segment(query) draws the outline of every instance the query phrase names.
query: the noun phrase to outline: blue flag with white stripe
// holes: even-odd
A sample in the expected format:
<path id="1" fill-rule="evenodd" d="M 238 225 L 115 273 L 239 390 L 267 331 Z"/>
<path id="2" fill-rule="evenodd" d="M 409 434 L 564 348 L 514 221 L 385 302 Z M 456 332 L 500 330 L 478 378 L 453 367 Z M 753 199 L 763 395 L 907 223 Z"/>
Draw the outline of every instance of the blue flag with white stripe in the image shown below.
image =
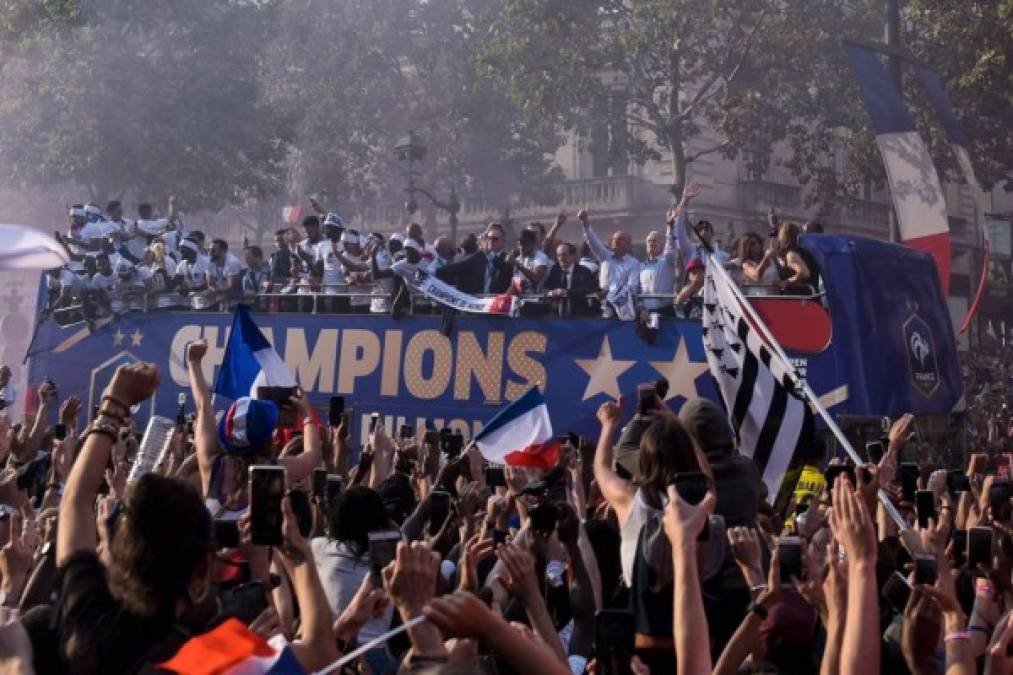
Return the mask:
<path id="1" fill-rule="evenodd" d="M 235 313 L 223 360 L 214 387 L 214 393 L 234 400 L 244 396 L 256 397 L 256 388 L 260 386 L 279 386 L 292 387 L 296 386 L 296 381 L 277 353 L 250 316 L 249 307 L 239 304 Z"/>

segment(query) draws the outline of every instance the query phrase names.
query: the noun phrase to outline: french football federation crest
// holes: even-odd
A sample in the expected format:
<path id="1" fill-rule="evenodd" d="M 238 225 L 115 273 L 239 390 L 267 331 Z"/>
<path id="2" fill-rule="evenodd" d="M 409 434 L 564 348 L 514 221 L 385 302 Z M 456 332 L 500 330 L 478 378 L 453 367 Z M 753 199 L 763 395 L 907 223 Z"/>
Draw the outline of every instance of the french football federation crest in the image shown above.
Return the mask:
<path id="1" fill-rule="evenodd" d="M 92 369 L 90 380 L 88 410 L 100 405 L 103 392 L 110 382 L 113 375 L 120 366 L 133 364 L 142 361 L 130 352 L 124 350 Z M 155 396 L 153 395 L 151 399 L 137 406 L 133 412 L 133 418 L 142 430 L 150 415 L 154 414 Z"/>
<path id="2" fill-rule="evenodd" d="M 935 344 L 932 331 L 928 324 L 916 314 L 912 314 L 902 325 L 902 333 L 910 371 L 912 386 L 926 398 L 931 397 L 940 386 L 941 380 L 937 361 Z"/>

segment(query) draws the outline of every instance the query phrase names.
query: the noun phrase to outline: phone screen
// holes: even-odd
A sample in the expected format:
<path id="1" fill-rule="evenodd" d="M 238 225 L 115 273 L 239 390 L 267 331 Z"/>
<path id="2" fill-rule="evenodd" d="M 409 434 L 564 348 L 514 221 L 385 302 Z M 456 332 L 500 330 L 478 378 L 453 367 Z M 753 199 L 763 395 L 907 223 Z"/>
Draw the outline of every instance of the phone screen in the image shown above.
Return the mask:
<path id="1" fill-rule="evenodd" d="M 450 493 L 442 490 L 435 490 L 431 493 L 430 506 L 430 534 L 436 534 L 443 525 L 449 513 L 450 503 Z"/>
<path id="2" fill-rule="evenodd" d="M 332 396 L 329 401 L 329 412 L 328 417 L 329 425 L 333 427 L 339 426 L 343 422 L 343 417 L 345 401 L 343 396 Z"/>
<path id="3" fill-rule="evenodd" d="M 235 548 L 240 545 L 240 537 L 237 520 L 229 520 L 217 519 L 213 521 L 213 540 L 216 549 Z"/>
<path id="4" fill-rule="evenodd" d="M 595 658 L 599 675 L 627 675 L 631 674 L 630 663 L 633 655 L 635 632 L 635 621 L 632 613 L 628 611 L 607 609 L 597 612 L 595 619 Z"/>
<path id="5" fill-rule="evenodd" d="M 292 489 L 287 492 L 288 498 L 294 515 L 295 515 L 300 532 L 304 537 L 308 537 L 312 531 L 313 519 L 312 508 L 307 494 L 304 490 L 298 489 Z"/>
<path id="6" fill-rule="evenodd" d="M 966 562 L 966 554 L 968 537 L 968 533 L 966 529 L 958 529 L 953 532 L 953 545 L 954 561 L 958 567 L 963 567 Z"/>
<path id="7" fill-rule="evenodd" d="M 778 542 L 778 549 L 780 561 L 780 573 L 782 584 L 790 584 L 793 577 L 800 580 L 803 579 L 801 541 L 799 537 L 781 537 Z"/>
<path id="8" fill-rule="evenodd" d="M 285 471 L 282 467 L 254 465 L 250 467 L 249 482 L 251 526 L 251 539 L 253 544 L 261 545 L 277 546 L 283 544 L 282 527 L 283 519 L 281 503 L 285 493 Z"/>
<path id="9" fill-rule="evenodd" d="M 930 556 L 918 556 L 915 560 L 915 584 L 930 585 L 935 583 L 937 575 L 937 563 L 935 558 Z"/>
<path id="10" fill-rule="evenodd" d="M 638 413 L 641 415 L 647 415 L 653 410 L 656 404 L 657 391 L 655 383 L 638 385 L 637 389 L 638 393 Z"/>
<path id="11" fill-rule="evenodd" d="M 916 508 L 919 528 L 928 528 L 930 518 L 934 521 L 937 517 L 935 507 L 935 496 L 933 492 L 928 490 L 919 490 L 916 494 Z"/>
<path id="12" fill-rule="evenodd" d="M 382 569 L 395 560 L 396 556 L 397 545 L 401 540 L 401 532 L 397 530 L 370 532 L 368 538 L 368 545 L 371 565 L 373 572 L 378 578 Z"/>
<path id="13" fill-rule="evenodd" d="M 675 488 L 681 499 L 692 505 L 698 504 L 703 500 L 706 495 L 708 485 L 706 477 L 704 474 L 697 472 L 685 472 L 676 474 L 674 481 Z"/>
<path id="14" fill-rule="evenodd" d="M 329 505 L 337 495 L 341 492 L 343 485 L 342 478 L 336 474 L 328 474 L 326 482 L 326 500 Z"/>
<path id="15" fill-rule="evenodd" d="M 917 464 L 911 463 L 902 463 L 900 466 L 900 474 L 902 490 L 904 500 L 910 502 L 914 501 L 917 490 L 917 480 L 919 476 L 919 468 Z"/>
<path id="16" fill-rule="evenodd" d="M 328 476 L 327 472 L 325 468 L 314 468 L 312 475 L 312 493 L 314 497 L 321 498 L 325 496 Z"/>
<path id="17" fill-rule="evenodd" d="M 868 461 L 872 463 L 878 464 L 881 460 L 885 452 L 883 442 L 878 440 L 866 443 L 866 453 Z"/>
<path id="18" fill-rule="evenodd" d="M 833 494 L 832 487 L 837 479 L 841 474 L 847 475 L 851 482 L 852 486 L 856 485 L 855 471 L 853 466 L 842 464 L 836 465 L 829 465 L 824 472 L 824 475 L 831 498 Z"/>
<path id="19" fill-rule="evenodd" d="M 983 565 L 986 569 L 991 569 L 992 565 L 993 533 L 992 529 L 987 527 L 979 528 L 975 527 L 968 530 L 967 549 L 967 565 L 971 570 L 975 570 L 978 565 Z"/>
<path id="20" fill-rule="evenodd" d="M 894 572 L 884 584 L 882 592 L 883 596 L 897 612 L 903 612 L 907 604 L 912 590 L 907 580 L 898 572 Z"/>
<path id="21" fill-rule="evenodd" d="M 492 467 L 490 466 L 485 468 L 485 482 L 487 486 L 491 488 L 500 487 L 506 487 L 505 472 L 504 467 Z"/>

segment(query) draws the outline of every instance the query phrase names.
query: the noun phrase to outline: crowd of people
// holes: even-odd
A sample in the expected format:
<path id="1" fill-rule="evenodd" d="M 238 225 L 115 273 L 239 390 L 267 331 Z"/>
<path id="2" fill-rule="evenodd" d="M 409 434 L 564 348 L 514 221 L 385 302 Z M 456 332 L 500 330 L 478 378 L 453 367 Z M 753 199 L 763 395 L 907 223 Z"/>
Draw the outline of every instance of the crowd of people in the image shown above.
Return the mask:
<path id="1" fill-rule="evenodd" d="M 190 343 L 184 356 L 195 411 L 181 410 L 168 452 L 159 463 L 149 458 L 131 411 L 153 394 L 161 378 L 156 366 L 141 363 L 119 367 L 90 417 L 77 396 L 50 380 L 39 385 L 39 410 L 16 421 L 0 415 L 0 673 L 110 673 L 170 671 L 207 631 L 239 630 L 273 648 L 285 648 L 304 672 L 318 672 L 368 642 L 371 647 L 342 667 L 344 673 L 637 673 L 842 673 L 857 675 L 881 673 L 1013 674 L 1013 489 L 992 456 L 1001 446 L 981 446 L 957 472 L 903 461 L 914 423 L 910 414 L 892 422 L 880 461 L 858 467 L 826 462 L 821 445 L 807 449 L 795 500 L 775 511 L 754 462 L 740 454 L 724 412 L 709 400 L 690 400 L 675 414 L 659 399 L 646 411 L 626 411 L 623 399 L 600 406 L 598 440 L 565 435 L 557 465 L 550 469 L 490 466 L 476 449 L 440 432 L 375 426 L 359 448 L 347 417 L 323 420 L 297 391 L 288 405 L 243 398 L 217 411 L 204 372 L 207 343 Z M 889 497 L 904 521 L 900 529 L 877 494 Z M 373 642 L 398 626 L 408 627 L 389 639 Z"/>
<path id="2" fill-rule="evenodd" d="M 480 235 L 467 234 L 458 242 L 443 234 L 429 243 L 419 223 L 410 223 L 402 234 L 360 233 L 311 199 L 315 214 L 303 218 L 301 231 L 289 226 L 276 231 L 273 251 L 245 245 L 241 256 L 229 250 L 228 242 L 185 227 L 172 197 L 165 218 L 156 218 L 151 204 L 140 204 L 136 221 L 125 219 L 121 202 L 110 202 L 104 211 L 93 203 L 70 208 L 68 234 L 55 234 L 71 256 L 69 265 L 48 271 L 51 310 L 61 310 L 72 320 L 93 320 L 133 310 L 178 307 L 204 310 L 242 301 L 255 304 L 261 311 L 285 311 L 386 314 L 425 311 L 433 304 L 413 297 L 399 273 L 407 269 L 427 272 L 464 293 L 478 296 L 511 294 L 523 296 L 519 313 L 528 316 L 601 316 L 646 320 L 698 313 L 706 259 L 711 251 L 747 292 L 815 294 L 820 282 L 818 261 L 798 243 L 804 228 L 768 214 L 768 237 L 746 232 L 734 244 L 735 256 L 722 250 L 707 219 L 688 224 L 688 206 L 699 190 L 691 183 L 667 216 L 665 231 L 650 231 L 644 242 L 644 259 L 634 257 L 634 241 L 628 232 L 615 231 L 606 244 L 598 235 L 586 210 L 578 212 L 579 231 L 563 235 L 569 217 L 562 211 L 548 229 L 539 221 L 526 225 L 512 242 L 502 224 L 491 222 Z M 804 231 L 823 231 L 813 222 Z"/>

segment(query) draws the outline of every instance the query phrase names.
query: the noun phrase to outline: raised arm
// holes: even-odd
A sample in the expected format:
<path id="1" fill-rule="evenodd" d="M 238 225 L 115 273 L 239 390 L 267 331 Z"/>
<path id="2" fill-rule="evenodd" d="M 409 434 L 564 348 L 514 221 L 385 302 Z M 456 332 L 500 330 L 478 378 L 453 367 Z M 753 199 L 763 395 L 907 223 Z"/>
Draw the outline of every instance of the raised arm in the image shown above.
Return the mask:
<path id="1" fill-rule="evenodd" d="M 60 503 L 57 536 L 57 566 L 63 565 L 75 552 L 94 551 L 96 546 L 95 516 L 94 505 L 119 429 L 125 422 L 133 405 L 149 398 L 158 386 L 160 379 L 158 368 L 151 363 L 135 363 L 119 367 L 103 394 L 100 410 L 91 431 L 86 434 L 82 450 L 72 468 Z"/>
<path id="2" fill-rule="evenodd" d="M 300 394 L 291 398 L 292 403 L 303 418 L 302 424 L 303 432 L 303 452 L 295 456 L 279 458 L 278 463 L 285 467 L 289 481 L 294 484 L 310 476 L 313 469 L 321 464 L 322 458 L 322 442 L 320 429 L 316 421 L 312 416 L 304 395 Z"/>
<path id="3" fill-rule="evenodd" d="M 578 218 L 581 222 L 583 232 L 585 240 L 588 243 L 592 253 L 599 262 L 606 260 L 611 253 L 607 247 L 605 247 L 594 230 L 591 226 L 589 220 L 589 215 L 587 210 L 581 210 L 578 214 Z"/>
<path id="4" fill-rule="evenodd" d="M 674 486 L 668 486 L 668 501 L 663 520 L 664 530 L 671 543 L 674 566 L 674 589 L 673 635 L 675 643 L 678 675 L 693 675 L 712 672 L 707 620 L 704 612 L 697 557 L 697 539 L 702 529 L 708 526 L 708 519 L 716 504 L 716 495 L 710 490 L 699 504 L 692 505 L 684 501 L 678 494 Z"/>
<path id="5" fill-rule="evenodd" d="M 876 534 L 866 507 L 860 495 L 851 486 L 846 478 L 838 478 L 833 488 L 833 505 L 830 522 L 835 539 L 843 544 L 847 558 L 848 572 L 847 610 L 840 654 L 840 675 L 874 675 L 879 672 L 880 656 L 879 621 L 879 610 L 876 580 L 876 561 L 877 553 Z"/>
<path id="6" fill-rule="evenodd" d="M 626 522 L 635 494 L 635 489 L 633 485 L 619 476 L 612 468 L 612 454 L 613 440 L 619 427 L 619 419 L 623 398 L 617 402 L 606 402 L 599 408 L 598 415 L 602 428 L 593 463 L 594 477 L 603 496 L 612 508 L 616 511 L 620 524 Z"/>
<path id="7" fill-rule="evenodd" d="M 543 252 L 552 257 L 555 255 L 555 249 L 559 242 L 557 238 L 558 232 L 567 219 L 567 213 L 562 209 L 557 215 L 553 224 L 550 228 L 545 237 L 542 248 Z"/>
<path id="8" fill-rule="evenodd" d="M 699 193 L 699 187 L 694 183 L 689 183 L 684 189 L 682 197 L 679 203 L 673 209 L 670 213 L 669 225 L 674 231 L 677 242 L 685 263 L 686 259 L 694 249 L 694 245 L 689 236 L 686 222 L 689 202 Z M 673 220 L 672 215 L 675 216 Z"/>
<path id="9" fill-rule="evenodd" d="M 206 496 L 209 490 L 214 459 L 220 451 L 217 434 L 215 414 L 212 404 L 212 394 L 205 379 L 202 364 L 208 346 L 206 340 L 199 340 L 188 345 L 186 349 L 186 358 L 191 389 L 196 409 L 196 419 L 194 425 L 194 442 L 201 477 L 202 493 Z"/>

